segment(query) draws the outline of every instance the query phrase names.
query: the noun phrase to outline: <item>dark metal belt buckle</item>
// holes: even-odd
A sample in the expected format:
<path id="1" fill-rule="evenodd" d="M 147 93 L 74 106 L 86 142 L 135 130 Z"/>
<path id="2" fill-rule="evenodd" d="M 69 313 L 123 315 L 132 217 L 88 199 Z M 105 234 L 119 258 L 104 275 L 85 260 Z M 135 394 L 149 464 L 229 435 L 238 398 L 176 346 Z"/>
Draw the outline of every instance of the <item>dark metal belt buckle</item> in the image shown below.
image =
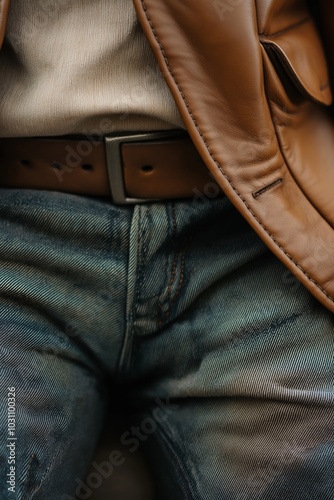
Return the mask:
<path id="1" fill-rule="evenodd" d="M 121 146 L 126 143 L 152 141 L 156 140 L 159 141 L 181 134 L 183 130 L 169 130 L 167 131 L 145 132 L 142 133 L 126 134 L 105 137 L 106 157 L 111 193 L 113 203 L 120 205 L 124 205 L 150 202 L 159 200 L 151 199 L 143 199 L 131 198 L 127 196 L 125 189 Z"/>

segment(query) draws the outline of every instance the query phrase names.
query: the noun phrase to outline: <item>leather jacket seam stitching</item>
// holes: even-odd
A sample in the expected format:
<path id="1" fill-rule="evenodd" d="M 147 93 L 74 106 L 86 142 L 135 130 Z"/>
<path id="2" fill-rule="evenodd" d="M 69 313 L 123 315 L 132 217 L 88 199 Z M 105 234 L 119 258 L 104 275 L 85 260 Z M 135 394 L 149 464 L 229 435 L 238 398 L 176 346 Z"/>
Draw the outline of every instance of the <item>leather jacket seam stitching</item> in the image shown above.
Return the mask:
<path id="1" fill-rule="evenodd" d="M 308 280 L 316 286 L 330 301 L 334 303 L 334 298 L 302 268 L 284 248 L 280 244 L 270 232 L 257 217 L 246 201 L 233 184 L 226 173 L 213 154 L 193 114 L 183 91 L 170 66 L 167 55 L 151 20 L 144 0 L 140 0 L 147 20 L 151 28 L 153 34 L 158 44 L 168 70 L 179 91 L 196 128 L 206 147 L 209 154 L 219 170 L 228 182 L 234 191 L 242 201 L 249 212 L 275 244 L 287 257 L 305 276 Z"/>

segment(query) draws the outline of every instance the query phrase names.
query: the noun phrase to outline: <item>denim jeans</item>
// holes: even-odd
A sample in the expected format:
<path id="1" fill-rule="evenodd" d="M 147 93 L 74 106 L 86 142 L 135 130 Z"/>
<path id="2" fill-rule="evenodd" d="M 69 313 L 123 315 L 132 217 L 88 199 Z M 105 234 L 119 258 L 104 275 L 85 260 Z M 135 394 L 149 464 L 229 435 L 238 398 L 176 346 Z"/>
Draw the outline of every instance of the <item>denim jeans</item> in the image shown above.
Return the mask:
<path id="1" fill-rule="evenodd" d="M 142 447 L 154 473 L 158 500 L 282 500 L 334 500 L 334 338 L 333 315 L 315 300 L 265 246 L 226 198 L 172 201 L 116 207 L 107 199 L 38 190 L 0 189 L 0 438 L 0 499 L 5 500 L 64 500 L 89 498 L 89 492 L 109 473 L 124 462 L 121 452 L 111 450 L 109 464 L 100 464 L 94 476 L 85 478 L 109 410 L 117 412 L 123 404 L 130 419 L 127 429 L 118 439 L 131 453 Z"/>

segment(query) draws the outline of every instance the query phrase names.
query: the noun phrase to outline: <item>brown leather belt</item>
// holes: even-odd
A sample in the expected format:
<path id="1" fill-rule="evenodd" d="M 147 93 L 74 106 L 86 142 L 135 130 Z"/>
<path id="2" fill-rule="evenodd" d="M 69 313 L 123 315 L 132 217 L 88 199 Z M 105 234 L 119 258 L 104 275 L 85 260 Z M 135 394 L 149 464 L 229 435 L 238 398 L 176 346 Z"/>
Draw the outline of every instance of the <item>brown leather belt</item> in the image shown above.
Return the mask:
<path id="1" fill-rule="evenodd" d="M 111 136 L 98 139 L 84 137 L 34 138 L 12 138 L 0 139 L 0 186 L 5 187 L 53 190 L 93 196 L 111 196 L 113 203 L 124 204 L 178 198 L 213 197 L 223 194 L 201 159 L 188 135 L 179 131 L 146 133 Z"/>

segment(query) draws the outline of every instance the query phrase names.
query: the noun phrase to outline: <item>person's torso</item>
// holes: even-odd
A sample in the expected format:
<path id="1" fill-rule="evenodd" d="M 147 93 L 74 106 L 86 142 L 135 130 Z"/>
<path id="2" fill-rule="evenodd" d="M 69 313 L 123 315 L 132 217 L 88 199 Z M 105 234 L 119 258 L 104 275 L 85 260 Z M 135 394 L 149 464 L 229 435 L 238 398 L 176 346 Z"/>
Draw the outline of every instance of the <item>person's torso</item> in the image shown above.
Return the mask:
<path id="1" fill-rule="evenodd" d="M 131 0 L 47 0 L 12 0 L 10 10 L 5 43 L 0 54 L 0 72 L 1 76 L 0 99 L 1 112 L 0 123 L 0 136 L 38 136 L 130 130 L 150 130 L 183 127 L 183 123 L 172 97 L 140 26 Z"/>

